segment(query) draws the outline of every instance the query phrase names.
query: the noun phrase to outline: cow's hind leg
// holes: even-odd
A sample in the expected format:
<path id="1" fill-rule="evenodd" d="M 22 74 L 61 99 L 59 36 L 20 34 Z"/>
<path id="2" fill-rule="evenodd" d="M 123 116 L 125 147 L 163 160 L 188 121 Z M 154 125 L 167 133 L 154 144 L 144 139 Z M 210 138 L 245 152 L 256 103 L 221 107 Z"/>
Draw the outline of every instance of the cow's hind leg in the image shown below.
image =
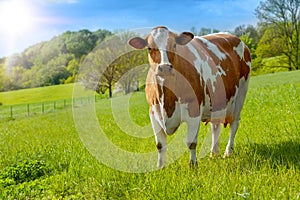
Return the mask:
<path id="1" fill-rule="evenodd" d="M 219 142 L 220 128 L 220 124 L 215 124 L 211 123 L 212 137 L 212 142 L 211 155 L 210 155 L 211 157 L 218 156 L 219 154 Z"/>
<path id="2" fill-rule="evenodd" d="M 228 157 L 233 153 L 234 149 L 234 141 L 235 137 L 239 124 L 239 117 L 237 120 L 233 121 L 230 125 L 230 137 L 227 145 L 226 148 L 224 155 L 224 157 Z"/>
<path id="3" fill-rule="evenodd" d="M 235 137 L 239 124 L 240 119 L 240 115 L 242 108 L 244 104 L 245 99 L 248 88 L 248 83 L 249 79 L 245 80 L 243 77 L 242 79 L 240 79 L 238 92 L 237 97 L 235 101 L 235 108 L 234 112 L 235 114 L 233 122 L 230 123 L 230 136 L 224 155 L 224 157 L 228 157 L 229 156 L 233 153 L 234 149 L 234 141 Z"/>

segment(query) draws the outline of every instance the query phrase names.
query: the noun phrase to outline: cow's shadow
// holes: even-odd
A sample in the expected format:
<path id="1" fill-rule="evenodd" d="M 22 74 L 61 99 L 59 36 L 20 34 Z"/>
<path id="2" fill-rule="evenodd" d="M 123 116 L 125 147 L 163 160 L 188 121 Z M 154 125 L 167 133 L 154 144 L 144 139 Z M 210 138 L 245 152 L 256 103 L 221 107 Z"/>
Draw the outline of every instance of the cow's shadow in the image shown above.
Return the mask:
<path id="1" fill-rule="evenodd" d="M 297 141 L 283 141 L 285 142 L 271 144 L 267 144 L 255 143 L 250 145 L 253 153 L 249 155 L 251 160 L 253 157 L 258 159 L 259 161 L 257 167 L 259 167 L 264 163 L 267 161 L 271 166 L 273 168 L 278 168 L 279 166 L 283 166 L 287 168 L 287 169 L 292 168 L 296 168 L 300 169 L 300 141 L 296 142 Z"/>

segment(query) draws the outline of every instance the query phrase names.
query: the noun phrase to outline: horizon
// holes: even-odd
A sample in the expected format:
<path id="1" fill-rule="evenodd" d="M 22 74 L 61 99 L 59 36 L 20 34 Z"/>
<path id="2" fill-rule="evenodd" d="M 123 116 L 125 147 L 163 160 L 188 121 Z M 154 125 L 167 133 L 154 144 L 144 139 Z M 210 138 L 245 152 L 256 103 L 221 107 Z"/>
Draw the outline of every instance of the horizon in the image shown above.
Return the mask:
<path id="1" fill-rule="evenodd" d="M 99 29 L 104 29 L 113 32 L 120 30 L 131 30 L 141 28 L 163 25 L 171 29 L 179 32 L 184 31 L 191 31 L 192 26 L 197 29 L 204 28 L 216 29 L 220 31 L 233 31 L 237 26 L 244 25 L 252 25 L 256 26 L 257 22 L 254 12 L 261 0 L 247 0 L 243 1 L 235 0 L 198 0 L 174 1 L 168 0 L 140 1 L 134 0 L 126 2 L 119 0 L 102 1 L 90 0 L 46 0 L 42 1 L 34 0 L 2 0 L 0 3 L 0 43 L 2 44 L 0 48 L 0 58 L 7 57 L 16 53 L 21 53 L 27 48 L 38 43 L 51 40 L 54 37 L 62 34 L 67 31 L 78 31 L 84 29 L 95 31 Z"/>

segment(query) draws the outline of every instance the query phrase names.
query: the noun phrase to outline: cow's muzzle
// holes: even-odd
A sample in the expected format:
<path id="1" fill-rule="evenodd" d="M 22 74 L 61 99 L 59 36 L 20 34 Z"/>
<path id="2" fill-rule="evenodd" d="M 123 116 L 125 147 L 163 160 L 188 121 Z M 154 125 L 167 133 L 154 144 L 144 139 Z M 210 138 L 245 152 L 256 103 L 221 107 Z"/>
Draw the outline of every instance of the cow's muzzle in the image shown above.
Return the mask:
<path id="1" fill-rule="evenodd" d="M 173 76 L 174 74 L 173 66 L 169 64 L 160 64 L 162 65 L 158 65 L 156 72 L 156 75 L 159 76 Z"/>

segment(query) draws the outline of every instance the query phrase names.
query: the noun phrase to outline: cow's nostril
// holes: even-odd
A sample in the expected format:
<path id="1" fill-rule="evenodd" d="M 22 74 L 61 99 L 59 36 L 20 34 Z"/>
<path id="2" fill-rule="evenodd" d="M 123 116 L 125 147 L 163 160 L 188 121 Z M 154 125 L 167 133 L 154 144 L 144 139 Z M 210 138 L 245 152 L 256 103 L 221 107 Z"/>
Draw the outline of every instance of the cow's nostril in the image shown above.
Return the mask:
<path id="1" fill-rule="evenodd" d="M 168 74 L 172 72 L 173 66 L 170 64 L 160 64 L 162 65 L 158 65 L 157 72 L 161 74 L 166 73 Z"/>
<path id="2" fill-rule="evenodd" d="M 158 69 L 161 73 L 163 70 L 162 66 L 158 66 Z"/>

